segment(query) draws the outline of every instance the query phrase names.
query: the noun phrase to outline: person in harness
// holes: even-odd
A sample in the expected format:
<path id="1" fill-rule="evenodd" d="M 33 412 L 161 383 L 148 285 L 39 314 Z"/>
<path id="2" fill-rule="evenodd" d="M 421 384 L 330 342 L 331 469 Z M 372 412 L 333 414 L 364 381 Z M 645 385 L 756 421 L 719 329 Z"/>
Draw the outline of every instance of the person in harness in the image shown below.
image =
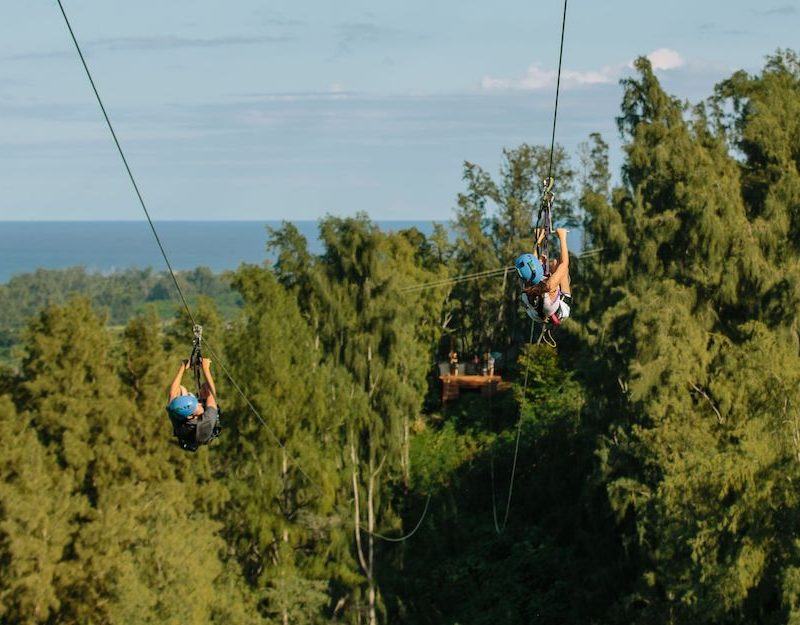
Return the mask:
<path id="1" fill-rule="evenodd" d="M 219 435 L 220 429 L 219 421 L 220 411 L 216 400 L 217 394 L 211 371 L 211 360 L 200 355 L 199 350 L 199 339 L 196 332 L 195 346 L 191 359 L 183 361 L 169 387 L 167 411 L 173 426 L 173 434 L 177 437 L 179 446 L 186 451 L 196 451 L 200 445 L 207 444 Z M 197 395 L 190 393 L 182 384 L 184 374 L 190 369 L 194 372 L 198 390 Z M 201 370 L 203 381 L 201 385 L 200 381 Z"/>
<path id="2" fill-rule="evenodd" d="M 536 322 L 557 325 L 570 316 L 572 300 L 569 271 L 569 255 L 567 241 L 567 230 L 559 227 L 556 232 L 560 242 L 560 258 L 550 260 L 545 256 L 538 257 L 530 253 L 523 254 L 516 259 L 515 267 L 521 281 L 522 290 L 521 299 L 528 315 Z M 539 247 L 545 235 L 544 228 L 537 231 L 537 247 Z"/>

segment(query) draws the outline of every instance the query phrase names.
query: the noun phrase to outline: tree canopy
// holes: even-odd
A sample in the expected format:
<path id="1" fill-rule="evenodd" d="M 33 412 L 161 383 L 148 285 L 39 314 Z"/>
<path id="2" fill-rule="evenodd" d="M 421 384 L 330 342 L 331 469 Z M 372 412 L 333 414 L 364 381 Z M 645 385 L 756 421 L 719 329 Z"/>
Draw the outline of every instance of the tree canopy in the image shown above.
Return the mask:
<path id="1" fill-rule="evenodd" d="M 793 51 L 777 51 L 756 75 L 737 72 L 717 85 L 705 101 L 691 104 L 666 93 L 647 59 L 638 59 L 624 87 L 618 124 L 623 141 L 623 169 L 613 176 L 606 139 L 594 133 L 573 156 L 556 149 L 557 223 L 582 227 L 591 256 L 571 258 L 574 314 L 559 332 L 557 348 L 528 344 L 529 321 L 519 308 L 516 279 L 501 270 L 533 245 L 531 225 L 549 150 L 526 144 L 504 150 L 498 175 L 466 162 L 451 229 L 383 231 L 365 215 L 323 218 L 318 225 L 323 251 L 315 255 L 291 222 L 266 234 L 275 264 L 243 267 L 222 277 L 201 269 L 178 276 L 190 286 L 192 307 L 213 345 L 223 435 L 191 455 L 175 446 L 165 411 L 166 387 L 191 343 L 191 322 L 185 312 L 165 304 L 171 288 L 164 276 L 137 269 L 104 278 L 73 269 L 18 278 L 0 288 L 0 347 L 15 349 L 0 382 L 0 624 L 103 623 L 347 624 L 678 624 L 800 623 L 800 333 L 800 59 Z M 499 352 L 498 367 L 511 389 L 441 403 L 438 362 L 452 348 L 466 355 Z M 495 277 L 452 283 L 447 278 L 496 269 Z"/>

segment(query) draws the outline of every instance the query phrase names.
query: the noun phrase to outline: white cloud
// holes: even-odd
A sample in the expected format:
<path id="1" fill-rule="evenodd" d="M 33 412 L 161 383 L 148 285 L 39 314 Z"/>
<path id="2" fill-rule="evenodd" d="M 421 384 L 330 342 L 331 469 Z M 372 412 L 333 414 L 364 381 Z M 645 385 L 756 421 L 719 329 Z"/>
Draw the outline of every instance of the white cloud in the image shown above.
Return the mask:
<path id="1" fill-rule="evenodd" d="M 568 85 L 585 85 L 604 84 L 612 82 L 617 74 L 617 70 L 607 66 L 600 70 L 594 71 L 590 70 L 585 72 L 570 70 L 562 71 L 562 82 Z"/>
<path id="2" fill-rule="evenodd" d="M 516 78 L 508 78 L 485 76 L 481 81 L 481 89 L 487 91 L 532 91 L 551 88 L 555 86 L 557 78 L 557 71 L 543 69 L 540 64 L 536 63 L 531 65 L 523 76 Z M 613 83 L 620 78 L 625 70 L 633 67 L 633 60 L 626 64 L 608 65 L 596 70 L 579 71 L 566 69 L 562 71 L 561 83 L 563 88 L 598 85 Z M 661 71 L 673 70 L 685 66 L 686 62 L 677 51 L 667 48 L 660 48 L 649 53 L 647 57 L 651 62 L 654 70 Z"/>
<path id="3" fill-rule="evenodd" d="M 677 51 L 667 48 L 659 48 L 648 54 L 647 57 L 650 61 L 654 70 L 670 70 L 679 68 L 685 65 L 685 61 Z"/>
<path id="4" fill-rule="evenodd" d="M 511 90 L 531 91 L 548 88 L 555 86 L 557 78 L 556 70 L 546 70 L 536 63 L 529 67 L 524 76 L 517 78 L 500 78 L 485 76 L 481 82 L 481 88 L 488 91 Z M 562 86 L 569 87 L 584 85 L 606 84 L 612 82 L 618 73 L 616 69 L 609 67 L 605 67 L 599 70 L 582 71 L 570 70 L 562 70 Z"/>

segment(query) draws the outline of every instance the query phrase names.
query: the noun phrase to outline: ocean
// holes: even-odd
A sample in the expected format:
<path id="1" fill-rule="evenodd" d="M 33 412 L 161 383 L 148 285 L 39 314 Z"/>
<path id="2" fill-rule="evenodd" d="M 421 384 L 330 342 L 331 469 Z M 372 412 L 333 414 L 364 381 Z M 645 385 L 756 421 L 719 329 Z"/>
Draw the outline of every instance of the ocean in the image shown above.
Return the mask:
<path id="1" fill-rule="evenodd" d="M 30 222 L 0 222 L 0 283 L 6 282 L 13 276 L 34 271 L 39 268 L 54 269 L 81 266 L 90 271 L 106 273 L 133 267 L 163 270 L 165 266 L 150 228 L 146 221 Z M 217 272 L 236 268 L 242 263 L 260 263 L 268 258 L 266 247 L 267 227 L 280 227 L 280 221 L 214 221 L 186 222 L 156 222 L 156 228 L 175 270 L 183 270 L 206 266 Z M 381 230 L 393 231 L 413 227 L 429 235 L 433 230 L 434 221 L 376 221 Z M 312 253 L 321 252 L 316 220 L 293 222 L 307 239 Z"/>
<path id="2" fill-rule="evenodd" d="M 153 268 L 159 271 L 166 269 L 153 235 L 146 221 L 0 221 L 0 283 L 6 282 L 13 276 L 34 271 L 39 268 L 54 269 L 81 266 L 92 272 L 109 273 L 130 268 Z M 156 228 L 175 270 L 189 270 L 203 265 L 217 272 L 234 269 L 242 263 L 260 264 L 268 259 L 266 244 L 268 227 L 279 228 L 282 221 L 203 221 L 197 222 L 165 221 L 156 223 Z M 394 231 L 415 227 L 427 235 L 433 232 L 435 221 L 375 221 L 383 231 Z M 318 223 L 314 221 L 295 221 L 295 225 L 306 238 L 312 253 L 322 252 L 322 245 L 318 238 Z M 580 250 L 581 230 L 572 230 L 569 235 L 570 250 Z"/>

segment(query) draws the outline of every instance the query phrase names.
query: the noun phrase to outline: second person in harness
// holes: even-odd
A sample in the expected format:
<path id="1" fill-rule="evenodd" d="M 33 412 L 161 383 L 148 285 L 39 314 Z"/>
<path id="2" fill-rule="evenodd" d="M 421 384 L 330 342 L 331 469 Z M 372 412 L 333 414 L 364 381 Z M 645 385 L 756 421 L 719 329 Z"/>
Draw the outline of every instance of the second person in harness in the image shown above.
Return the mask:
<path id="1" fill-rule="evenodd" d="M 559 325 L 565 319 L 569 317 L 571 312 L 572 298 L 569 271 L 569 254 L 567 240 L 567 230 L 559 227 L 556 231 L 560 244 L 560 259 L 549 259 L 545 256 L 538 257 L 532 253 L 523 254 L 515 260 L 515 267 L 522 284 L 521 300 L 529 316 L 537 322 Z M 537 248 L 541 243 L 546 233 L 540 229 L 537 233 Z"/>
<path id="2" fill-rule="evenodd" d="M 169 388 L 167 409 L 173 428 L 173 432 L 182 448 L 188 451 L 196 451 L 199 445 L 207 444 L 219 434 L 219 408 L 216 400 L 217 392 L 211 372 L 211 359 L 202 358 L 201 365 L 204 381 L 200 387 L 198 395 L 191 394 L 182 384 L 184 374 L 191 368 L 188 360 L 183 360 Z"/>

